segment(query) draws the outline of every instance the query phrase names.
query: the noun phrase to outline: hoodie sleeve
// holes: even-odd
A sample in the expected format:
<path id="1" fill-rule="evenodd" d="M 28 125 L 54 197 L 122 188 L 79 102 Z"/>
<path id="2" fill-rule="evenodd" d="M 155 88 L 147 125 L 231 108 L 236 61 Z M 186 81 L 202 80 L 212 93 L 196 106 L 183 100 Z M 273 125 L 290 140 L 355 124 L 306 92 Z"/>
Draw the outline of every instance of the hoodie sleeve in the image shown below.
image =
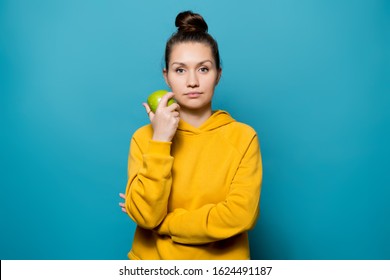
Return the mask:
<path id="1" fill-rule="evenodd" d="M 169 235 L 174 242 L 186 244 L 203 244 L 228 238 L 249 230 L 253 228 L 258 217 L 262 177 L 262 166 L 259 145 L 257 136 L 255 135 L 248 146 L 242 158 L 240 165 L 237 170 L 231 185 L 230 190 L 225 200 L 215 204 L 208 204 L 198 209 L 190 211 L 183 209 L 176 209 L 172 212 L 168 214 L 159 227 L 155 228 L 160 235 Z"/>
<path id="2" fill-rule="evenodd" d="M 127 212 L 132 219 L 141 227 L 149 229 L 154 228 L 163 220 L 167 213 L 167 205 L 172 183 L 171 171 L 173 163 L 173 158 L 170 154 L 171 142 L 161 142 L 150 140 L 145 146 L 143 151 L 134 136 L 131 141 L 128 165 L 128 180 L 126 188 L 126 194 L 125 205 Z"/>

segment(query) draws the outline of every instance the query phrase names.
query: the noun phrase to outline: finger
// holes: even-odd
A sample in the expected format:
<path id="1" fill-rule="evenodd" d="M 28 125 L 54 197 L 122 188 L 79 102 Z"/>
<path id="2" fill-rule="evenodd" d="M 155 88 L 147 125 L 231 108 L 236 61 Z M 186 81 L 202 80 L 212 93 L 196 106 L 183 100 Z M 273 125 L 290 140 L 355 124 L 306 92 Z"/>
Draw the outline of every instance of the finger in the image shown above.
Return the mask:
<path id="1" fill-rule="evenodd" d="M 179 111 L 180 109 L 180 105 L 176 103 L 174 103 L 167 107 L 168 109 L 169 107 L 169 111 L 173 112 L 174 111 Z"/>
<path id="2" fill-rule="evenodd" d="M 120 197 L 125 199 L 125 194 L 121 193 L 119 193 L 119 195 Z"/>
<path id="3" fill-rule="evenodd" d="M 127 213 L 126 209 L 124 208 L 122 208 L 122 212 Z"/>
<path id="4" fill-rule="evenodd" d="M 145 108 L 146 112 L 148 115 L 150 120 L 152 120 L 154 116 L 154 114 L 151 109 L 147 103 L 142 103 L 142 104 Z"/>
<path id="5" fill-rule="evenodd" d="M 147 114 L 149 114 L 151 111 L 151 109 L 147 103 L 142 103 L 142 105 L 143 105 L 145 109 Z"/>
<path id="6" fill-rule="evenodd" d="M 167 107 L 168 100 L 174 96 L 174 93 L 173 92 L 169 92 L 165 94 L 161 99 L 157 107 L 157 109 Z"/>

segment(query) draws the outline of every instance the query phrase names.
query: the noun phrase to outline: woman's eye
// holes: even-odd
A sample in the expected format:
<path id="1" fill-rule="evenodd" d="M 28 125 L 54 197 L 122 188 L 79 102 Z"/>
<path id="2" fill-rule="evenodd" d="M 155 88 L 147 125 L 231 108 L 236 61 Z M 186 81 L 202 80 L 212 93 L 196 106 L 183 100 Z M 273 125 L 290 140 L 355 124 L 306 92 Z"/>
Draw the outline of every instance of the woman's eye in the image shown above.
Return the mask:
<path id="1" fill-rule="evenodd" d="M 177 73 L 183 73 L 184 71 L 184 69 L 180 68 L 178 68 L 174 71 Z"/>
<path id="2" fill-rule="evenodd" d="M 209 69 L 206 67 L 202 67 L 198 70 L 203 73 L 207 73 Z"/>

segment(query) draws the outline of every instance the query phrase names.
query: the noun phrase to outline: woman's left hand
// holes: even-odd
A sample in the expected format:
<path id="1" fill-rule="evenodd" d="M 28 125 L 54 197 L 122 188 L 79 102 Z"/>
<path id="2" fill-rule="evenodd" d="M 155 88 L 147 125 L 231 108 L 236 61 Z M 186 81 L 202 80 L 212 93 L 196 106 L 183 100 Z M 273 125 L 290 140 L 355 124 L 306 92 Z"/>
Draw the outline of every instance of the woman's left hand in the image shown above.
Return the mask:
<path id="1" fill-rule="evenodd" d="M 121 208 L 122 212 L 127 213 L 125 206 L 125 203 L 121 202 L 120 201 L 119 205 Z M 119 196 L 125 200 L 125 195 L 122 193 L 120 193 Z"/>

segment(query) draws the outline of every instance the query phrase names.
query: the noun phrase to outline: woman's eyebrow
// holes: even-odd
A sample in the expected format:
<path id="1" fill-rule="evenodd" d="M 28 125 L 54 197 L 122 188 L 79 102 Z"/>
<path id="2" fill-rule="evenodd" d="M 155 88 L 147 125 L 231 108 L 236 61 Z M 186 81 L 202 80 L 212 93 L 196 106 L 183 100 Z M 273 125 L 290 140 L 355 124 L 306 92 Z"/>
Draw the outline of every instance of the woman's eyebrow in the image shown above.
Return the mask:
<path id="1" fill-rule="evenodd" d="M 180 62 L 174 62 L 170 64 L 172 65 L 171 66 L 175 65 L 176 64 L 180 66 L 184 66 L 187 64 Z"/>
<path id="2" fill-rule="evenodd" d="M 214 63 L 210 60 L 205 60 L 200 62 L 199 61 L 198 65 L 204 64 L 208 62 L 212 64 Z"/>
<path id="3" fill-rule="evenodd" d="M 197 65 L 201 65 L 206 63 L 210 63 L 213 64 L 212 60 L 207 59 L 207 60 L 202 61 L 198 63 L 197 64 Z M 180 62 L 172 62 L 171 65 L 172 66 L 176 64 L 180 66 L 186 66 L 186 63 Z"/>

